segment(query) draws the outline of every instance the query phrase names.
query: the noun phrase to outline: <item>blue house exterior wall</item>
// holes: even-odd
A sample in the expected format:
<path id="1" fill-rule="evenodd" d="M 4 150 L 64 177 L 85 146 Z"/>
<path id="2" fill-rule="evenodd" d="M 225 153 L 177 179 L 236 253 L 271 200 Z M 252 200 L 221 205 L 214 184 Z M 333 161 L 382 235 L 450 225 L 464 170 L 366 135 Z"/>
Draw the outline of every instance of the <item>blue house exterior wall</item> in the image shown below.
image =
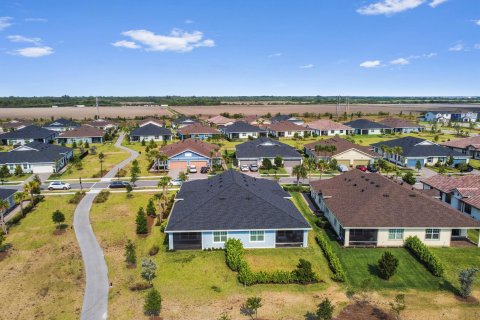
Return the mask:
<path id="1" fill-rule="evenodd" d="M 209 158 L 194 152 L 190 151 L 186 151 L 168 159 L 168 164 L 173 161 L 208 161 L 210 164 L 210 160 Z M 188 156 L 188 154 L 191 154 L 191 156 Z"/>
<path id="2" fill-rule="evenodd" d="M 190 138 L 195 138 L 201 140 L 205 140 L 213 137 L 213 134 L 197 134 L 183 135 L 179 134 L 180 139 L 183 140 Z"/>
<path id="3" fill-rule="evenodd" d="M 417 161 L 421 161 L 420 162 L 423 167 L 426 161 L 426 159 L 408 159 L 407 162 L 407 167 L 412 167 L 413 169 L 416 165 Z"/>

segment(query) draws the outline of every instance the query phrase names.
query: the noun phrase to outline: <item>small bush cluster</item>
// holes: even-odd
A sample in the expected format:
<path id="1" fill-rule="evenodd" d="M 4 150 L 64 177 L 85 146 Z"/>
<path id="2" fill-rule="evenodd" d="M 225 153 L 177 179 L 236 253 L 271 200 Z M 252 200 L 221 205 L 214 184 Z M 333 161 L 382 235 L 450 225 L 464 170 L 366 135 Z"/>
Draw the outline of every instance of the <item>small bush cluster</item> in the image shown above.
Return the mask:
<path id="1" fill-rule="evenodd" d="M 105 190 L 102 190 L 97 196 L 94 200 L 95 203 L 102 203 L 106 202 L 110 194 L 110 192 Z"/>
<path id="2" fill-rule="evenodd" d="M 74 195 L 68 202 L 71 204 L 77 204 L 82 200 L 86 193 L 83 191 L 77 191 Z"/>
<path id="3" fill-rule="evenodd" d="M 32 211 L 39 202 L 43 201 L 44 197 L 43 195 L 39 195 L 34 197 L 34 201 L 33 204 L 31 203 L 24 207 L 23 214 L 24 215 L 17 215 L 6 223 L 9 227 L 17 224 L 29 213 Z"/>
<path id="4" fill-rule="evenodd" d="M 284 185 L 283 188 L 285 191 L 290 192 L 308 192 L 310 191 L 310 187 L 309 186 L 293 185 Z"/>
<path id="5" fill-rule="evenodd" d="M 444 267 L 437 258 L 428 248 L 417 236 L 409 236 L 405 241 L 405 247 L 419 260 L 423 263 L 432 274 L 438 277 L 442 276 L 444 271 Z"/>
<path id="6" fill-rule="evenodd" d="M 159 246 L 155 245 L 154 246 L 153 245 L 149 251 L 149 255 L 151 256 L 155 256 L 159 251 Z"/>
<path id="7" fill-rule="evenodd" d="M 141 291 L 149 289 L 153 287 L 153 285 L 147 282 L 138 282 L 140 283 L 136 283 L 129 287 L 130 290 L 133 291 Z"/>
<path id="8" fill-rule="evenodd" d="M 329 264 L 329 266 L 333 273 L 334 274 L 332 278 L 335 281 L 341 282 L 345 282 L 346 278 L 346 274 L 340 261 L 338 257 L 328 242 L 321 234 L 316 236 L 316 240 L 323 252 Z"/>

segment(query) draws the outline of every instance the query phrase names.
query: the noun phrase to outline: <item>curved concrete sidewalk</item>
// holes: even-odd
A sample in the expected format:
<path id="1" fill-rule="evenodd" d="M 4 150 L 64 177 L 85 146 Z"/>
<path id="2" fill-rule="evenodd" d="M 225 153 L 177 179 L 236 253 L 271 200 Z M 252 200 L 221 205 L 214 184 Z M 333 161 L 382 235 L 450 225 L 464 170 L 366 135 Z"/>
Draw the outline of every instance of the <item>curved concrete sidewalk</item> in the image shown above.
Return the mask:
<path id="1" fill-rule="evenodd" d="M 81 320 L 94 320 L 107 319 L 109 286 L 108 273 L 108 269 L 104 257 L 103 251 L 96 238 L 90 223 L 89 213 L 94 200 L 100 190 L 90 190 L 78 205 L 75 211 L 73 224 L 78 243 L 80 247 L 86 275 L 86 285 L 81 315 Z M 108 178 L 114 177 L 118 170 L 122 168 L 137 157 L 139 153 L 120 145 L 126 134 L 121 134 L 117 140 L 115 146 L 127 151 L 130 153 L 130 157 L 118 164 L 104 176 Z"/>

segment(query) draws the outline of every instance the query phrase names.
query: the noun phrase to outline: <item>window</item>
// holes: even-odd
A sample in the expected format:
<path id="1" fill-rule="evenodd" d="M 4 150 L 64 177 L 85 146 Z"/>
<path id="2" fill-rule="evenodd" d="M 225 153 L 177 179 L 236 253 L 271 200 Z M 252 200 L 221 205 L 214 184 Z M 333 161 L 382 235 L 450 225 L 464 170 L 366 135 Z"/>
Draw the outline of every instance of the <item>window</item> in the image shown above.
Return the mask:
<path id="1" fill-rule="evenodd" d="M 331 130 L 331 134 L 334 134 L 335 131 L 333 130 Z"/>
<path id="2" fill-rule="evenodd" d="M 186 157 L 192 157 L 192 153 L 188 152 L 187 152 L 183 155 Z"/>
<path id="3" fill-rule="evenodd" d="M 402 240 L 403 238 L 403 234 L 404 230 L 402 229 L 389 229 L 389 234 L 388 239 L 391 240 Z"/>
<path id="4" fill-rule="evenodd" d="M 264 240 L 264 231 L 250 231 L 250 242 L 263 242 Z"/>
<path id="5" fill-rule="evenodd" d="M 28 169 L 28 164 L 23 164 L 23 169 Z"/>
<path id="6" fill-rule="evenodd" d="M 449 204 L 451 204 L 451 194 L 447 194 L 446 192 L 445 197 L 445 202 Z"/>
<path id="7" fill-rule="evenodd" d="M 216 243 L 222 243 L 227 241 L 227 232 L 225 231 L 222 231 L 218 232 L 213 232 L 213 242 Z"/>
<path id="8" fill-rule="evenodd" d="M 343 130 L 340 130 L 341 135 L 343 132 Z"/>
<path id="9" fill-rule="evenodd" d="M 425 238 L 428 240 L 439 240 L 440 238 L 440 229 L 426 229 L 426 234 Z"/>
<path id="10" fill-rule="evenodd" d="M 433 157 L 428 157 L 427 160 L 427 162 L 431 163 L 432 161 L 433 163 Z"/>
<path id="11" fill-rule="evenodd" d="M 159 136 L 155 136 L 154 139 L 157 140 L 159 139 Z"/>
<path id="12" fill-rule="evenodd" d="M 472 210 L 472 206 L 470 204 L 464 203 L 464 210 L 462 210 L 466 213 L 471 215 Z"/>

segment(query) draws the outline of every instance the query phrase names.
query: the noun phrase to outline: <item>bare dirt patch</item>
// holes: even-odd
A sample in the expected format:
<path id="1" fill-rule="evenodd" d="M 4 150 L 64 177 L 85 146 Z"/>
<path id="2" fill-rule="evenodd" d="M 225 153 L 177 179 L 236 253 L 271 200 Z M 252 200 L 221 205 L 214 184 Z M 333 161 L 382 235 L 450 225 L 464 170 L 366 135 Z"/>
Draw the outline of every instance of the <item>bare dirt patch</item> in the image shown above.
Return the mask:
<path id="1" fill-rule="evenodd" d="M 342 310 L 340 314 L 334 319 L 339 320 L 395 320 L 395 317 L 381 309 L 373 305 L 367 303 L 367 304 L 357 302 L 348 306 Z"/>

